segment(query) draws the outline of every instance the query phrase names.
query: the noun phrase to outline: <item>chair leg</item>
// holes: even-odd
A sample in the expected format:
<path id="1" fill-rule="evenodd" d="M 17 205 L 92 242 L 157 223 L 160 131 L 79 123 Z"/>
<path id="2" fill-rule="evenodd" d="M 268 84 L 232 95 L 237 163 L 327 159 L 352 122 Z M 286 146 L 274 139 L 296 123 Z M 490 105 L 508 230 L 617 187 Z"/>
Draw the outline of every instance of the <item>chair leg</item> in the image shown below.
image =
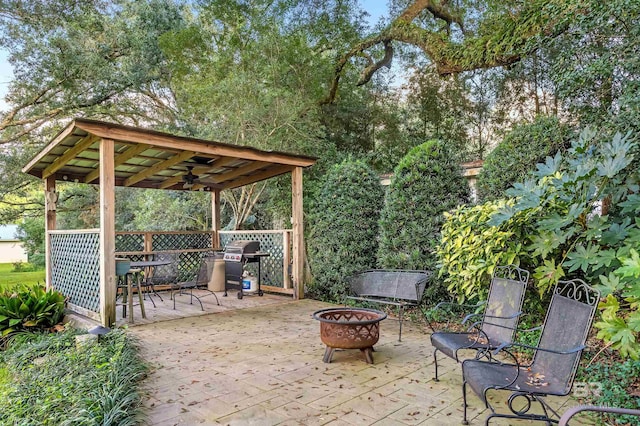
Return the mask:
<path id="1" fill-rule="evenodd" d="M 466 388 L 467 382 L 463 381 L 462 387 L 463 399 L 463 419 L 462 424 L 464 425 L 468 425 L 467 412 L 467 399 Z"/>
<path id="2" fill-rule="evenodd" d="M 402 330 L 403 319 L 404 309 L 402 305 L 400 305 L 399 308 L 399 337 L 398 341 L 401 342 L 401 338 Z"/>
<path id="3" fill-rule="evenodd" d="M 151 291 L 154 295 L 155 295 L 159 297 L 160 301 L 164 301 L 163 300 L 161 296 L 155 289 L 155 285 L 153 284 L 150 285 Z M 151 299 L 151 294 L 150 297 Z M 155 308 L 155 303 L 154 306 Z"/>
<path id="4" fill-rule="evenodd" d="M 193 294 L 193 288 L 192 288 L 190 293 L 191 295 L 191 304 L 193 304 L 193 298 L 195 298 L 199 303 L 201 307 L 201 310 L 204 311 L 204 308 L 202 303 L 199 297 L 198 296 Z"/>
<path id="5" fill-rule="evenodd" d="M 434 381 L 438 382 L 439 381 L 438 374 L 438 370 L 437 357 L 436 355 L 438 351 L 438 349 L 436 348 L 433 353 L 434 361 L 435 374 Z"/>

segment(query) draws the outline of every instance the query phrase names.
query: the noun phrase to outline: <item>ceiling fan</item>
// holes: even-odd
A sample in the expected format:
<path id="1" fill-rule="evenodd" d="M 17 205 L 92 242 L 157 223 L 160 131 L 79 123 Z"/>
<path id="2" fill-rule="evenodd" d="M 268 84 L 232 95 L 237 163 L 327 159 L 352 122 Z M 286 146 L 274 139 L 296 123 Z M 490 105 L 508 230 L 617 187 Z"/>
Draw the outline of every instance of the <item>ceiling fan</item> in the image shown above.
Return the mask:
<path id="1" fill-rule="evenodd" d="M 195 183 L 198 183 L 198 176 L 194 175 L 192 172 L 193 167 L 191 166 L 187 166 L 187 173 L 181 177 L 184 183 L 183 186 L 184 189 L 189 189 L 193 187 Z"/>

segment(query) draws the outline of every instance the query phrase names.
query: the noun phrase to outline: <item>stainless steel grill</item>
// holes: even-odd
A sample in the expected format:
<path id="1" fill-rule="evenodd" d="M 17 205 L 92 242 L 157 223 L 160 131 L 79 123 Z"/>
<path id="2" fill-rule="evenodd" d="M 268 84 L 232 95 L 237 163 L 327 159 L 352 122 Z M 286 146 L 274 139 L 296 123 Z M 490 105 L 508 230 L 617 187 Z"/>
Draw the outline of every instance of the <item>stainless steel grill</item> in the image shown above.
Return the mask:
<path id="1" fill-rule="evenodd" d="M 261 276 L 260 259 L 269 255 L 269 253 L 260 251 L 260 241 L 238 240 L 230 242 L 226 247 L 223 257 L 225 261 L 225 297 L 229 289 L 238 289 L 237 298 L 242 299 L 244 294 L 243 289 L 243 276 L 244 266 L 248 263 L 258 263 L 258 274 L 257 278 L 258 286 L 258 295 L 262 297 L 263 293 L 260 287 Z"/>

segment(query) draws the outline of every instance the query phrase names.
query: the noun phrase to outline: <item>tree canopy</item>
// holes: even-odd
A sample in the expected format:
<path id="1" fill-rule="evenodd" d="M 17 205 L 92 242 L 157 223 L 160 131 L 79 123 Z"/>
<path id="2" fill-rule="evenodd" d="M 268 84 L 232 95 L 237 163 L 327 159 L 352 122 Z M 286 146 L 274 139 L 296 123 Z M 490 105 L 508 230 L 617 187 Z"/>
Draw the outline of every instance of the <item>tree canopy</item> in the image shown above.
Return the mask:
<path id="1" fill-rule="evenodd" d="M 15 77 L 8 87 L 7 109 L 0 112 L 0 167 L 5 181 L 0 190 L 0 221 L 18 220 L 24 212 L 40 210 L 39 183 L 19 172 L 20 167 L 74 115 L 102 119 L 222 141 L 320 156 L 320 160 L 308 178 L 311 198 L 319 187 L 318 180 L 330 167 L 351 155 L 364 160 L 378 172 L 387 174 L 413 148 L 432 138 L 447 141 L 459 161 L 481 159 L 518 124 L 532 122 L 539 114 L 554 116 L 567 124 L 603 123 L 619 129 L 637 129 L 640 99 L 637 95 L 640 70 L 639 4 L 622 0 L 535 0 L 530 2 L 485 0 L 394 0 L 378 24 L 368 21 L 364 3 L 353 0 L 221 0 L 178 1 L 174 0 L 8 0 L 0 3 L 0 47 L 7 52 Z M 276 180 L 265 187 L 227 196 L 228 215 L 240 220 L 251 215 L 248 207 L 260 205 L 267 217 L 286 219 L 289 201 L 282 190 L 288 186 Z M 69 192 L 70 199 L 89 196 L 91 191 Z M 206 221 L 206 211 L 191 226 Z"/>

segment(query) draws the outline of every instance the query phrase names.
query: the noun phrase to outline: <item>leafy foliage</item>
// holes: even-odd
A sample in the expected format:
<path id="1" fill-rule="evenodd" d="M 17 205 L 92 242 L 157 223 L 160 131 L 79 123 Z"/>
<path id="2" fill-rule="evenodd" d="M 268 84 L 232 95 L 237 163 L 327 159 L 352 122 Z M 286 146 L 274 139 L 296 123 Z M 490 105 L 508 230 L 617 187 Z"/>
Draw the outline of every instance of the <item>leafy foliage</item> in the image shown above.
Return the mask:
<path id="1" fill-rule="evenodd" d="M 312 213 L 312 233 L 309 243 L 310 261 L 314 277 L 313 284 L 309 286 L 309 293 L 313 296 L 324 300 L 341 301 L 347 289 L 347 279 L 358 272 L 375 267 L 375 255 L 377 247 L 378 223 L 384 195 L 378 176 L 362 161 L 346 160 L 330 169 Z"/>
<path id="2" fill-rule="evenodd" d="M 64 296 L 60 293 L 54 290 L 45 290 L 39 286 L 31 286 L 33 287 L 18 289 L 0 291 L 0 337 L 5 337 L 18 331 L 38 331 L 47 329 L 61 322 L 64 315 Z"/>
<path id="3" fill-rule="evenodd" d="M 384 268 L 436 270 L 436 247 L 440 237 L 440 230 L 444 221 L 444 212 L 451 210 L 468 201 L 469 188 L 458 163 L 444 142 L 433 140 L 412 149 L 396 168 L 392 179 L 381 215 L 380 226 L 380 247 L 378 253 L 378 264 Z"/>
<path id="4" fill-rule="evenodd" d="M 570 134 L 568 126 L 561 124 L 557 118 L 540 116 L 533 123 L 517 126 L 510 132 L 506 136 L 487 157 L 485 161 L 477 183 L 479 198 L 485 200 L 494 200 L 505 196 L 505 191 L 515 182 L 520 182 L 526 179 L 529 173 L 535 170 L 536 164 L 544 160 L 549 155 L 553 156 L 557 150 L 565 147 L 568 143 Z"/>
<path id="5" fill-rule="evenodd" d="M 0 128 L 3 132 L 2 142 L 21 140 L 23 136 L 55 119 L 59 120 L 82 113 L 107 117 L 130 117 L 135 120 L 162 122 L 161 115 L 170 113 L 169 100 L 156 84 L 167 77 L 163 64 L 164 58 L 158 44 L 160 34 L 182 26 L 183 22 L 178 5 L 171 1 L 155 0 L 136 2 L 117 0 L 108 2 L 59 0 L 26 2 L 11 0 L 1 3 L 0 44 L 9 51 L 15 77 L 9 88 L 8 100 L 11 108 L 1 116 Z"/>
<path id="6" fill-rule="evenodd" d="M 640 407 L 640 385 L 637 380 L 640 375 L 640 360 L 627 360 L 621 361 L 616 359 L 615 362 L 606 362 L 594 363 L 578 370 L 578 376 L 576 380 L 588 383 L 595 383 L 599 384 L 598 392 L 590 392 L 585 403 L 613 407 Z M 629 416 L 619 416 L 607 415 L 603 424 L 609 425 L 618 424 L 635 424 L 637 417 Z"/>
<path id="7" fill-rule="evenodd" d="M 600 330 L 598 335 L 625 357 L 640 358 L 640 257 L 637 248 L 640 238 L 640 199 L 638 195 L 640 179 L 636 168 L 632 166 L 639 143 L 628 135 L 602 139 L 595 131 L 586 128 L 564 154 L 559 152 L 538 165 L 531 178 L 522 183 L 517 183 L 506 193 L 512 197 L 505 201 L 487 202 L 481 206 L 462 208 L 447 217 L 439 252 L 443 275 L 450 288 L 462 299 L 480 294 L 492 268 L 499 264 L 513 262 L 533 271 L 536 287 L 543 296 L 562 278 L 581 278 L 600 289 L 604 297 L 599 306 L 602 318 L 594 325 Z"/>
<path id="8" fill-rule="evenodd" d="M 559 153 L 538 165 L 533 179 L 516 185 L 506 193 L 513 196 L 514 204 L 507 204 L 495 213 L 489 224 L 499 226 L 512 222 L 523 214 L 531 215 L 527 222 L 531 228 L 527 243 L 531 256 L 539 259 L 533 274 L 539 291 L 544 294 L 563 277 L 579 277 L 598 286 L 607 298 L 599 306 L 603 318 L 595 324 L 600 329 L 599 336 L 619 350 L 621 355 L 636 358 L 640 356 L 638 341 L 640 326 L 638 311 L 640 296 L 636 278 L 640 276 L 639 256 L 635 250 L 640 239 L 640 222 L 637 218 L 640 207 L 637 196 L 639 179 L 637 171 L 630 166 L 637 150 L 637 142 L 629 137 L 618 134 L 609 140 L 599 140 L 595 131 L 585 129 L 564 156 Z"/>
<path id="9" fill-rule="evenodd" d="M 3 366 L 12 380 L 0 384 L 0 403 L 4 407 L 0 414 L 0 424 L 40 425 L 133 425 L 142 423 L 141 396 L 138 387 L 147 369 L 139 357 L 134 341 L 121 330 L 115 330 L 102 337 L 99 342 L 91 341 L 81 344 L 76 343 L 77 331 L 70 330 L 61 333 L 22 335 L 13 340 L 8 350 L 0 355 L 0 372 Z"/>
<path id="10" fill-rule="evenodd" d="M 600 275 L 601 284 L 599 287 L 605 297 L 598 306 L 601 311 L 601 320 L 594 325 L 600 329 L 598 337 L 610 343 L 614 349 L 618 349 L 622 356 L 630 356 L 635 359 L 640 358 L 640 256 L 636 250 L 628 244 L 617 250 L 620 255 L 617 259 L 612 259 L 610 263 L 623 265 L 607 275 Z"/>
<path id="11" fill-rule="evenodd" d="M 528 266 L 529 254 L 523 242 L 531 229 L 528 223 L 526 215 L 520 215 L 498 226 L 492 226 L 487 223 L 494 213 L 505 206 L 507 202 L 502 199 L 474 206 L 462 206 L 449 213 L 444 213 L 445 221 L 442 227 L 442 237 L 437 247 L 439 274 L 448 286 L 448 290 L 457 295 L 460 302 L 466 299 L 485 296 L 488 291 L 488 286 L 496 266 L 512 264 L 519 266 Z"/>

